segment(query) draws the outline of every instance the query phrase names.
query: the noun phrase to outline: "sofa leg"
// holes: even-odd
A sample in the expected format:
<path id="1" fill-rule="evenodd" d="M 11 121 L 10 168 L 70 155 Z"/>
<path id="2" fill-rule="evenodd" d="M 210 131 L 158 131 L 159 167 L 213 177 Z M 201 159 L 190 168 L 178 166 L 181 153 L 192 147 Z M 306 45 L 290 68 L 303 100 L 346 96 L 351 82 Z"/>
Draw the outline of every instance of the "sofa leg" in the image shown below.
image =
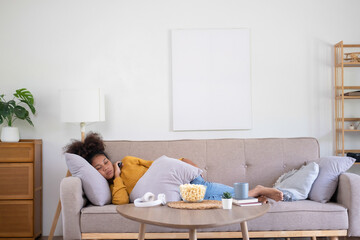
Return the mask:
<path id="1" fill-rule="evenodd" d="M 333 236 L 329 238 L 331 239 L 329 240 L 339 240 L 339 237 L 335 236 Z"/>
<path id="2" fill-rule="evenodd" d="M 316 240 L 317 239 L 316 236 L 312 236 L 312 240 Z"/>
<path id="3" fill-rule="evenodd" d="M 291 238 L 289 237 L 287 238 L 285 239 L 287 240 L 291 240 Z"/>

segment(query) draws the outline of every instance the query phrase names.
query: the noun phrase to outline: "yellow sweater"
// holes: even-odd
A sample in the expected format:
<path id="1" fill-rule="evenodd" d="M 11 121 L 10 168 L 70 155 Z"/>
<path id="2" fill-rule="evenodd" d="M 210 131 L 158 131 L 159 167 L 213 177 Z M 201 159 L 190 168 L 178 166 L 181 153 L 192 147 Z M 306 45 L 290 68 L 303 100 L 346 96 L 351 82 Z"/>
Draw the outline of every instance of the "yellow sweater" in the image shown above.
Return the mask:
<path id="1" fill-rule="evenodd" d="M 129 196 L 137 182 L 145 173 L 151 165 L 153 161 L 144 160 L 136 157 L 130 156 L 126 156 L 122 161 L 123 165 L 122 165 L 120 177 L 114 178 L 114 183 L 110 185 L 110 189 L 112 193 L 112 204 L 124 204 L 129 203 Z"/>

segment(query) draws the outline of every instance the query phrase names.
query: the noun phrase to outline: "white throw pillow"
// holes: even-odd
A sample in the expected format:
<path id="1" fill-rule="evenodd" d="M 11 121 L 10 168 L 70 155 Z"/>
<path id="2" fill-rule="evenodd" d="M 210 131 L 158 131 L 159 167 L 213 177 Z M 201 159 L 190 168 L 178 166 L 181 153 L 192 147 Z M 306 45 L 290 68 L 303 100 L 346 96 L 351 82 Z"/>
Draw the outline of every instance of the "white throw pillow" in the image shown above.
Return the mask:
<path id="1" fill-rule="evenodd" d="M 130 195 L 130 201 L 133 202 L 136 198 L 140 198 L 147 192 L 152 192 L 156 196 L 161 193 L 165 193 L 167 202 L 174 201 L 181 201 L 179 186 L 182 184 L 190 183 L 194 179 L 199 176 L 202 172 L 202 170 L 184 162 L 180 160 L 167 157 L 165 155 L 155 160 L 147 171 L 139 180 L 136 184 Z"/>
<path id="2" fill-rule="evenodd" d="M 316 162 L 312 162 L 308 164 L 303 166 L 298 170 L 292 170 L 286 173 L 279 178 L 275 184 L 274 187 L 279 189 L 288 191 L 292 193 L 294 197 L 293 201 L 294 200 L 302 200 L 307 198 L 313 184 L 318 175 L 319 171 L 319 166 Z"/>
<path id="3" fill-rule="evenodd" d="M 86 196 L 93 205 L 102 206 L 111 202 L 111 194 L 109 185 L 107 181 L 93 166 L 88 163 L 85 159 L 78 155 L 69 153 L 65 153 L 65 158 L 68 168 L 72 175 L 81 179 L 83 189 Z"/>

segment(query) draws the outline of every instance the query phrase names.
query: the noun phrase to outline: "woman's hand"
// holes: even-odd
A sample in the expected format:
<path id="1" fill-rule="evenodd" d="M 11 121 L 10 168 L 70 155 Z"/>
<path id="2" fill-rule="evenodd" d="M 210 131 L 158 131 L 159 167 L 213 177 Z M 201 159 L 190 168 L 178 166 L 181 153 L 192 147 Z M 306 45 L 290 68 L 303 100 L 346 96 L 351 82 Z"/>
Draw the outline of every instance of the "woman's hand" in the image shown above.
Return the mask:
<path id="1" fill-rule="evenodd" d="M 120 176 L 121 170 L 118 165 L 118 163 L 122 162 L 120 161 L 116 161 L 114 164 L 114 179 Z"/>

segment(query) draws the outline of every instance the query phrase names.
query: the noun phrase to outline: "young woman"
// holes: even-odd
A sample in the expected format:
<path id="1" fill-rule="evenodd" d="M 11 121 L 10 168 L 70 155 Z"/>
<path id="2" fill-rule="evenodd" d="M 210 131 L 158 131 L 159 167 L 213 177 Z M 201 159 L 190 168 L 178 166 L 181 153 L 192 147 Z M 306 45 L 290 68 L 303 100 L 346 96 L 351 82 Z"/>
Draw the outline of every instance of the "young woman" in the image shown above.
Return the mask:
<path id="1" fill-rule="evenodd" d="M 112 194 L 112 204 L 124 204 L 129 203 L 129 195 L 139 179 L 143 176 L 153 162 L 135 157 L 127 156 L 121 161 L 111 162 L 105 152 L 105 146 L 101 136 L 96 133 L 88 133 L 83 143 L 79 141 L 73 141 L 64 148 L 65 152 L 79 155 L 88 161 L 104 178 L 108 180 Z M 222 192 L 229 192 L 234 196 L 234 191 L 233 187 L 218 183 L 208 182 L 203 179 L 201 175 L 190 182 L 192 184 L 198 184 L 205 185 L 207 188 L 204 200 L 205 199 L 212 200 L 221 200 Z M 251 197 L 256 197 L 263 202 L 270 198 L 276 201 L 279 201 L 283 199 L 283 193 L 275 188 L 270 188 L 259 185 L 249 191 L 248 195 Z M 180 160 L 196 167 L 199 167 L 190 160 L 182 157 Z M 121 169 L 117 164 L 122 162 Z"/>

